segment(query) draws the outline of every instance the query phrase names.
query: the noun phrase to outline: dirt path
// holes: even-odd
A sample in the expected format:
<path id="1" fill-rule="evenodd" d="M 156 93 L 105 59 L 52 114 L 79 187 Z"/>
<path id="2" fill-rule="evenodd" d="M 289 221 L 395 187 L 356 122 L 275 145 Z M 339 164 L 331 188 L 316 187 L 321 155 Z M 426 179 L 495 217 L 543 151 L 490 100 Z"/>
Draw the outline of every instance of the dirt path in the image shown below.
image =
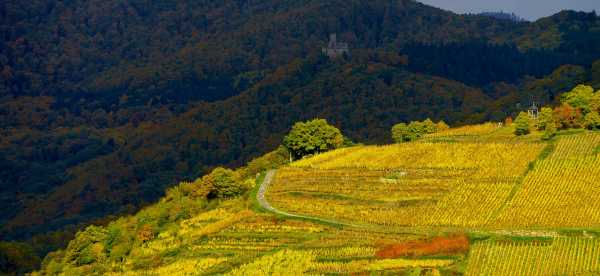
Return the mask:
<path id="1" fill-rule="evenodd" d="M 294 214 L 279 210 L 273 207 L 265 198 L 265 194 L 274 177 L 276 170 L 269 170 L 266 175 L 258 190 L 257 195 L 257 200 L 261 207 L 271 212 L 281 215 L 294 218 L 306 219 L 324 223 L 344 226 L 355 227 L 366 227 L 361 225 L 351 224 L 333 220 L 329 220 L 316 217 L 301 215 Z"/>

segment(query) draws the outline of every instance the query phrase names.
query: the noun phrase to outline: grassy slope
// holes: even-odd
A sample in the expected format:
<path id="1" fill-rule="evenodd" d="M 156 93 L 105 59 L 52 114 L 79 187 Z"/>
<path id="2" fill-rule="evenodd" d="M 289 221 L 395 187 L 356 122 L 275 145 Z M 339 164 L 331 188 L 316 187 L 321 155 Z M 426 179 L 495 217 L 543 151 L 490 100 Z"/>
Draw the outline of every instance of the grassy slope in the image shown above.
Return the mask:
<path id="1" fill-rule="evenodd" d="M 172 190 L 167 198 L 132 217 L 124 218 L 106 227 L 89 229 L 79 234 L 66 250 L 49 255 L 44 262 L 44 272 L 85 273 L 112 273 L 116 275 L 135 275 L 151 272 L 163 274 L 203 273 L 230 273 L 234 274 L 256 273 L 255 267 L 300 273 L 305 271 L 345 273 L 365 271 L 391 271 L 411 273 L 421 272 L 446 274 L 455 272 L 476 275 L 482 273 L 497 273 L 538 274 L 542 271 L 554 271 L 559 274 L 600 271 L 595 257 L 598 252 L 593 248 L 600 240 L 593 227 L 573 230 L 573 224 L 561 227 L 549 222 L 548 227 L 498 224 L 492 219 L 486 224 L 470 224 L 438 225 L 427 223 L 394 227 L 381 225 L 365 228 L 340 227 L 307 220 L 300 220 L 266 212 L 259 207 L 256 197 L 258 187 L 265 175 L 259 174 L 253 190 L 241 198 L 220 202 L 189 199 Z M 534 158 L 523 163 L 522 173 L 512 185 L 515 190 L 501 200 L 502 204 L 493 217 L 500 217 L 505 209 L 515 208 L 513 203 L 529 186 L 528 175 L 543 167 L 546 161 L 561 156 L 569 156 L 571 151 L 563 151 L 560 145 L 567 143 L 574 148 L 575 158 L 582 154 L 590 156 L 597 147 L 589 144 L 589 138 L 599 134 L 565 133 L 549 143 L 556 146 L 547 147 L 539 142 L 539 133 L 517 138 L 512 137 L 510 128 L 498 128 L 488 125 L 455 130 L 447 135 L 435 135 L 425 139 L 430 143 L 443 145 L 450 149 L 456 144 L 491 143 L 529 144 L 536 146 Z M 420 239 L 457 232 L 467 232 L 471 238 L 472 248 L 469 254 L 463 253 L 383 260 L 375 257 L 375 252 L 390 244 L 401 244 L 408 240 Z M 352 148 L 318 156 L 291 165 L 301 167 L 312 162 L 324 166 L 332 163 L 335 157 L 352 158 L 351 153 L 361 148 Z M 161 219 L 168 221 L 157 228 L 149 241 L 141 242 L 138 225 Z M 329 194 L 326 199 L 352 202 L 355 209 L 357 195 L 365 194 L 359 201 L 378 202 L 367 198 L 372 195 L 361 191 L 351 196 Z M 118 245 L 130 238 L 131 250 L 121 252 Z M 363 169 L 346 167 L 346 181 L 351 173 Z M 404 176 L 396 172 L 393 177 L 384 179 L 397 181 Z M 393 205 L 398 211 L 407 205 Z M 293 195 L 302 196 L 311 191 L 304 191 Z M 122 235 L 114 234 L 118 228 Z M 577 150 L 584 145 L 587 149 Z M 307 208 L 311 202 L 302 205 Z"/>

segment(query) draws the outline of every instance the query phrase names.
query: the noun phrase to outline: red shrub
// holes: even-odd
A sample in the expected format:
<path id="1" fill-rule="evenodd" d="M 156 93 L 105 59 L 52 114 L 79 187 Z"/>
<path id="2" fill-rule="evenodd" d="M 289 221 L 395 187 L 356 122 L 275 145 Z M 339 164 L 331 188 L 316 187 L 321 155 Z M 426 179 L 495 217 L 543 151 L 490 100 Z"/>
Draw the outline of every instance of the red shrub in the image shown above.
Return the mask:
<path id="1" fill-rule="evenodd" d="M 410 241 L 403 243 L 386 246 L 375 253 L 375 257 L 382 258 L 417 257 L 421 256 L 440 255 L 450 255 L 464 253 L 468 252 L 469 248 L 469 242 L 468 237 L 462 234 L 457 235 L 453 235 L 446 237 L 436 237 L 430 240 Z"/>
<path id="2" fill-rule="evenodd" d="M 559 123 L 559 127 L 563 129 L 573 128 L 577 128 L 581 127 L 583 115 L 582 114 L 581 109 L 573 107 L 567 104 L 563 104 L 563 105 L 555 108 L 554 113 L 555 120 Z"/>

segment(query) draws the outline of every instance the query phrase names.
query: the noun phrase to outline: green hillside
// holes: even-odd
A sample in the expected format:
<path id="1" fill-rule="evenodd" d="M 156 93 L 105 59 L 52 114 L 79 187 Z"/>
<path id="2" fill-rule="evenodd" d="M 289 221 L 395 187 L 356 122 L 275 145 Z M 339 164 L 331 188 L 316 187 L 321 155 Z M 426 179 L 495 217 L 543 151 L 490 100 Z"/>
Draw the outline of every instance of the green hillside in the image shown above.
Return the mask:
<path id="1" fill-rule="evenodd" d="M 317 117 L 324 118 L 343 131 L 349 140 L 367 144 L 390 144 L 389 128 L 399 121 L 421 120 L 428 117 L 457 126 L 512 118 L 533 100 L 548 105 L 559 103 L 559 95 L 582 83 L 600 88 L 599 35 L 600 17 L 594 13 L 567 11 L 532 22 L 514 22 L 476 15 L 459 15 L 410 0 L 207 1 L 177 0 L 154 1 L 140 0 L 30 0 L 8 0 L 0 2 L 0 210 L 0 258 L 24 255 L 34 263 L 48 252 L 65 246 L 77 231 L 91 224 L 105 225 L 116 218 L 133 214 L 163 198 L 167 189 L 181 182 L 195 179 L 220 166 L 239 168 L 251 160 L 278 147 L 292 123 Z M 331 32 L 350 45 L 351 55 L 331 61 L 320 53 Z M 0 260 L 0 271 L 12 271 L 13 267 Z"/>
<path id="2" fill-rule="evenodd" d="M 584 130 L 561 130 L 550 140 L 542 139 L 543 133 L 535 130 L 529 135 L 514 136 L 516 124 L 504 126 L 495 122 L 449 129 L 427 135 L 417 141 L 392 145 L 347 147 L 288 163 L 287 153 L 282 149 L 255 160 L 235 171 L 220 169 L 192 183 L 183 183 L 167 192 L 167 196 L 133 216 L 123 217 L 103 227 L 91 226 L 80 232 L 66 249 L 48 254 L 43 263 L 42 274 L 172 275 L 202 275 L 206 274 L 255 275 L 312 273 L 317 274 L 381 273 L 386 272 L 407 275 L 500 275 L 526 275 L 599 273 L 600 219 L 597 190 L 600 183 L 600 133 Z"/>

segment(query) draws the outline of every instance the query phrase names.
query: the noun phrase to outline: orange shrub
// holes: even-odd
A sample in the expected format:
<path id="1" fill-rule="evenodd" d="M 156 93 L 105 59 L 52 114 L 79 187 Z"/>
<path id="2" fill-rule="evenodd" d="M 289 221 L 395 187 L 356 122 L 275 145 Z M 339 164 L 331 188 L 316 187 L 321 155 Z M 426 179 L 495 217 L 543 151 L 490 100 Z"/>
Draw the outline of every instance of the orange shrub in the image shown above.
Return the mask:
<path id="1" fill-rule="evenodd" d="M 445 237 L 435 237 L 429 240 L 410 241 L 403 243 L 386 246 L 376 252 L 374 256 L 384 259 L 388 258 L 411 257 L 427 256 L 436 255 L 449 255 L 465 253 L 469 251 L 469 241 L 467 236 L 463 234 L 458 234 Z"/>
<path id="2" fill-rule="evenodd" d="M 147 224 L 146 223 L 138 233 L 138 239 L 143 243 L 144 243 L 153 239 L 154 235 L 154 233 L 152 225 Z"/>

